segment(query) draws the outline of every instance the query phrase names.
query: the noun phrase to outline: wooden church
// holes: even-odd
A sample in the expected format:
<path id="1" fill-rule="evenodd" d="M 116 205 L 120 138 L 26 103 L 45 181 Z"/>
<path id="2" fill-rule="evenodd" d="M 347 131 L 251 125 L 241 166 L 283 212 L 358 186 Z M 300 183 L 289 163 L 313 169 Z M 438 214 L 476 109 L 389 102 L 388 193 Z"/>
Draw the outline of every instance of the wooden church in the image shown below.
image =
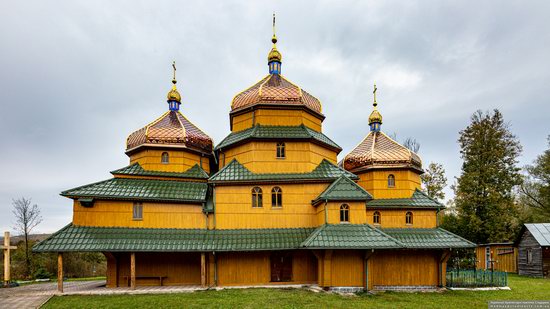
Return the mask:
<path id="1" fill-rule="evenodd" d="M 363 290 L 423 289 L 444 286 L 447 260 L 452 249 L 475 247 L 473 243 L 438 227 L 437 214 L 445 207 L 421 191 L 422 162 L 419 156 L 391 138 L 381 130 L 382 116 L 377 107 L 375 86 L 373 110 L 368 118 L 369 132 L 365 123 L 365 138 L 338 163 L 337 157 L 343 149 L 323 133 L 324 114 L 319 99 L 281 75 L 282 57 L 276 46 L 277 39 L 274 33 L 268 59 L 269 74 L 253 85 L 233 97 L 229 116 L 231 133 L 216 146 L 210 137 L 180 112 L 181 97 L 176 87 L 175 66 L 173 86 L 167 97 L 168 111 L 146 126 L 130 134 L 125 145 L 130 165 L 111 172 L 113 178 L 64 191 L 60 194 L 73 200 L 73 221 L 33 248 L 34 252 L 57 252 L 61 279 L 63 252 L 102 252 L 107 258 L 107 287 L 151 285 L 196 285 L 207 287 L 304 284 L 315 285 L 328 289 Z"/>

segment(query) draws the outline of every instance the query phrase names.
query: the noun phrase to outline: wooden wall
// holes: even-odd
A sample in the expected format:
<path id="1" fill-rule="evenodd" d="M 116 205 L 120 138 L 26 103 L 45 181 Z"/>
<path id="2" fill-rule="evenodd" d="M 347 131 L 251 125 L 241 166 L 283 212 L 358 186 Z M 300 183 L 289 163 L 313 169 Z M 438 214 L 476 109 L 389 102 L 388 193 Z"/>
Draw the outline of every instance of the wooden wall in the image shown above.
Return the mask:
<path id="1" fill-rule="evenodd" d="M 392 198 L 410 198 L 416 189 L 420 189 L 421 187 L 420 176 L 415 172 L 407 170 L 376 170 L 372 171 L 365 171 L 357 175 L 361 178 L 357 183 L 370 193 L 372 194 L 375 199 Z M 388 183 L 387 179 L 390 174 L 393 174 L 395 178 L 395 187 L 391 188 L 388 188 Z"/>
<path id="2" fill-rule="evenodd" d="M 297 284 L 316 283 L 317 278 L 316 270 L 317 266 L 315 258 L 311 252 L 299 250 L 293 251 L 293 261 L 292 265 L 293 271 L 292 282 L 271 282 L 271 269 L 270 260 L 271 252 L 267 251 L 263 252 L 221 252 L 217 254 L 218 272 L 218 285 L 223 286 L 254 285 L 283 284 Z"/>
<path id="3" fill-rule="evenodd" d="M 133 220 L 133 202 L 129 201 L 121 201 L 99 200 L 95 201 L 93 207 L 82 207 L 76 199 L 73 205 L 73 224 L 80 226 L 115 227 L 116 226 L 124 227 L 153 228 L 206 228 L 206 216 L 202 213 L 202 204 L 184 204 L 162 203 L 155 203 L 143 202 L 143 220 Z"/>
<path id="4" fill-rule="evenodd" d="M 364 257 L 365 255 L 364 250 L 334 250 L 332 255 L 331 272 L 331 286 L 342 287 L 364 287 Z"/>
<path id="5" fill-rule="evenodd" d="M 179 150 L 146 149 L 146 148 L 130 155 L 130 164 L 138 163 L 146 170 L 173 172 L 184 172 L 198 163 L 207 173 L 210 173 L 209 157 L 202 157 L 198 154 L 185 149 Z M 169 164 L 165 164 L 161 163 L 161 156 L 163 152 L 168 152 L 169 156 Z"/>
<path id="6" fill-rule="evenodd" d="M 517 273 L 518 253 L 517 248 L 513 247 L 513 244 L 507 245 L 489 245 L 491 254 L 491 260 L 494 260 L 493 266 L 494 270 L 509 272 L 513 273 Z M 487 245 L 481 245 L 476 248 L 476 269 L 487 269 L 486 265 L 486 249 Z"/>
<path id="7" fill-rule="evenodd" d="M 373 215 L 375 211 L 379 211 L 381 215 L 380 225 L 375 225 L 384 228 L 433 228 L 437 227 L 437 219 L 436 210 L 432 209 L 427 210 L 421 209 L 374 209 L 367 206 L 366 217 L 366 222 L 369 224 L 374 225 L 373 219 Z M 406 225 L 406 214 L 409 210 L 413 213 L 413 225 Z"/>
<path id="8" fill-rule="evenodd" d="M 263 192 L 263 208 L 253 208 L 252 205 L 251 189 L 255 186 L 216 186 L 216 229 L 257 228 L 284 228 L 307 227 L 316 227 L 318 222 L 317 209 L 311 205 L 311 201 L 313 200 L 328 187 L 329 183 L 319 183 L 315 184 L 282 184 L 278 185 L 282 190 L 282 208 L 271 208 L 271 191 L 274 185 L 260 185 Z"/>
<path id="9" fill-rule="evenodd" d="M 346 204 L 350 207 L 349 216 L 350 224 L 363 224 L 367 223 L 366 216 L 365 205 L 365 201 L 353 201 L 349 202 L 328 202 L 327 206 L 328 214 L 328 224 L 340 224 L 340 207 L 342 204 Z M 324 216 L 323 214 L 322 221 L 318 224 L 324 224 Z M 324 203 L 320 206 L 324 208 Z"/>
<path id="10" fill-rule="evenodd" d="M 250 170 L 255 173 L 298 173 L 311 172 L 324 158 L 336 165 L 337 153 L 333 151 L 309 142 L 291 142 L 285 141 L 285 146 L 286 158 L 282 159 L 276 157 L 276 141 L 268 142 L 251 141 L 245 144 L 234 147 L 222 152 L 219 158 L 219 169 L 230 163 L 233 159 L 237 159 L 240 163 Z"/>
<path id="11" fill-rule="evenodd" d="M 322 121 L 309 113 L 302 110 L 289 110 L 271 109 L 259 108 L 252 111 L 236 116 L 232 118 L 232 131 L 235 132 L 241 131 L 249 128 L 257 124 L 268 126 L 295 126 L 304 125 L 316 131 L 321 132 L 322 128 Z"/>
<path id="12" fill-rule="evenodd" d="M 143 276 L 166 276 L 163 283 L 165 285 L 201 285 L 200 253 L 175 253 L 136 253 L 136 277 Z M 118 263 L 118 286 L 127 286 L 127 277 L 130 276 L 130 253 L 111 253 L 116 260 L 110 261 L 108 258 L 107 282 L 108 286 L 116 286 L 116 276 L 116 266 Z M 159 285 L 159 279 L 136 279 L 137 285 Z"/>
<path id="13" fill-rule="evenodd" d="M 378 251 L 371 257 L 368 270 L 369 274 L 369 284 L 376 288 L 378 286 L 439 286 L 439 270 L 440 254 L 436 251 L 405 250 L 403 251 Z"/>
<path id="14" fill-rule="evenodd" d="M 543 253 L 542 249 L 539 244 L 529 231 L 526 228 L 518 244 L 518 274 L 523 275 L 537 277 L 543 277 L 543 261 L 542 257 Z M 531 249 L 532 255 L 532 263 L 527 263 L 527 251 Z"/>

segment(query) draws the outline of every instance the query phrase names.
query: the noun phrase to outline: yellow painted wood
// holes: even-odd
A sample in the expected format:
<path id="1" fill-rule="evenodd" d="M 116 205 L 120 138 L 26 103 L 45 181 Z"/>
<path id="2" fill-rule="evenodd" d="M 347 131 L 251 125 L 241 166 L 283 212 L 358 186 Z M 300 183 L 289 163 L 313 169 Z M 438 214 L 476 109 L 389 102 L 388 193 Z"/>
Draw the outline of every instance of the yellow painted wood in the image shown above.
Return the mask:
<path id="1" fill-rule="evenodd" d="M 115 226 L 123 227 L 148 228 L 206 228 L 206 218 L 202 211 L 202 205 L 198 204 L 185 204 L 153 203 L 143 202 L 143 220 L 133 220 L 133 202 L 125 201 L 115 201 L 99 200 L 94 202 L 94 206 L 90 208 L 81 206 L 79 202 L 75 201 L 73 205 L 73 224 L 80 226 L 114 227 Z"/>
<path id="2" fill-rule="evenodd" d="M 63 293 L 63 280 L 64 276 L 63 267 L 63 253 L 59 252 L 58 255 L 58 260 L 57 279 L 57 287 L 59 292 L 62 293 Z"/>
<path id="3" fill-rule="evenodd" d="M 244 185 L 242 186 L 216 186 L 216 229 L 223 229 L 252 228 L 284 228 L 307 227 L 316 227 L 318 224 L 318 218 L 317 209 L 311 205 L 311 201 L 315 198 L 328 187 L 329 183 L 320 183 L 316 184 L 281 184 L 277 185 L 282 189 L 283 195 L 282 200 L 284 205 L 280 208 L 275 208 L 271 207 L 271 190 L 276 185 L 259 185 L 263 193 L 263 208 L 252 208 L 252 202 L 251 191 L 253 186 Z"/>
<path id="4" fill-rule="evenodd" d="M 179 181 L 184 182 L 207 182 L 207 179 L 186 178 L 167 177 L 151 176 L 128 175 L 114 175 L 114 178 L 138 179 L 157 180 Z"/>
<path id="5" fill-rule="evenodd" d="M 271 252 L 250 252 L 246 253 L 238 252 L 224 252 L 218 253 L 218 285 L 223 286 L 254 285 L 285 284 L 300 284 L 315 283 L 317 278 L 315 273 L 316 267 L 316 263 L 315 259 L 311 253 L 307 252 L 293 251 L 293 277 L 291 282 L 271 282 L 270 257 Z"/>
<path id="6" fill-rule="evenodd" d="M 241 131 L 252 127 L 257 124 L 269 126 L 295 126 L 304 125 L 316 131 L 321 132 L 322 128 L 322 121 L 309 113 L 301 110 L 286 110 L 276 109 L 256 108 L 258 109 L 239 115 L 232 118 L 232 128 L 233 132 Z"/>
<path id="7" fill-rule="evenodd" d="M 494 270 L 517 273 L 518 254 L 518 250 L 512 245 L 502 245 L 492 244 L 494 245 L 489 245 L 490 249 L 490 259 L 494 262 L 492 263 Z M 476 249 L 476 269 L 486 269 L 486 246 L 478 246 Z M 509 249 L 511 248 L 513 249 L 512 253 L 505 253 L 501 250 Z"/>
<path id="8" fill-rule="evenodd" d="M 407 198 L 411 197 L 415 190 L 421 188 L 420 176 L 415 172 L 407 170 L 375 170 L 373 171 L 365 171 L 357 175 L 361 178 L 357 183 L 370 193 L 375 199 L 388 198 Z M 388 183 L 387 179 L 390 174 L 393 174 L 395 178 L 395 188 L 388 188 Z"/>
<path id="9" fill-rule="evenodd" d="M 164 253 L 160 252 L 156 253 L 143 253 L 137 252 L 135 258 L 136 286 L 150 286 L 159 285 L 159 280 L 154 278 L 148 279 L 140 279 L 139 276 L 167 276 L 163 281 L 163 285 L 171 286 L 172 285 L 201 285 L 201 261 L 200 253 L 182 253 L 176 252 Z M 118 278 L 119 286 L 128 286 L 128 276 L 131 276 L 131 262 L 129 253 L 112 253 L 119 261 Z M 114 279 L 107 278 L 107 282 L 114 282 Z M 108 271 L 108 276 L 115 271 Z"/>
<path id="10" fill-rule="evenodd" d="M 373 262 L 369 264 L 369 273 L 372 273 L 372 277 L 368 277 L 374 286 L 437 286 L 439 282 L 438 274 L 440 253 L 436 251 L 426 251 L 407 250 L 403 251 L 378 251 L 370 260 Z"/>
<path id="11" fill-rule="evenodd" d="M 327 215 L 329 224 L 340 224 L 340 209 L 341 205 L 346 204 L 349 206 L 349 224 L 363 224 L 367 223 L 365 207 L 365 202 L 354 201 L 352 202 L 329 202 L 327 205 Z M 324 209 L 324 204 L 320 206 Z M 323 224 L 324 222 L 324 216 L 323 219 Z"/>
<path id="12" fill-rule="evenodd" d="M 224 166 L 228 164 L 234 159 L 236 159 L 247 168 L 253 172 L 258 173 L 301 173 L 310 172 L 316 167 L 325 159 L 336 165 L 337 153 L 333 151 L 309 142 L 285 142 L 286 159 L 276 158 L 276 146 L 277 142 L 261 142 L 253 141 L 242 145 L 237 146 L 221 153 L 220 158 L 220 169 Z"/>
<path id="13" fill-rule="evenodd" d="M 364 252 L 359 250 L 334 250 L 332 255 L 331 272 L 332 277 L 331 280 L 331 286 L 361 287 L 365 285 L 363 284 L 364 262 Z"/>
<path id="14" fill-rule="evenodd" d="M 144 149 L 135 153 L 130 156 L 130 164 L 138 163 L 146 170 L 172 172 L 184 172 L 198 163 L 208 174 L 210 172 L 209 159 L 208 157 L 203 157 L 201 162 L 201 156 L 193 152 L 184 149 L 178 150 L 168 150 Z M 164 165 L 161 161 L 161 156 L 163 152 L 168 152 L 169 156 L 169 163 Z"/>
<path id="15" fill-rule="evenodd" d="M 436 210 L 430 209 L 431 210 L 415 209 L 374 209 L 368 208 L 366 212 L 366 220 L 368 224 L 379 226 L 383 228 L 433 228 L 437 227 L 437 219 Z M 379 211 L 381 215 L 380 225 L 373 223 L 373 215 L 375 211 Z M 406 214 L 409 210 L 413 213 L 413 224 L 411 225 L 406 224 Z"/>

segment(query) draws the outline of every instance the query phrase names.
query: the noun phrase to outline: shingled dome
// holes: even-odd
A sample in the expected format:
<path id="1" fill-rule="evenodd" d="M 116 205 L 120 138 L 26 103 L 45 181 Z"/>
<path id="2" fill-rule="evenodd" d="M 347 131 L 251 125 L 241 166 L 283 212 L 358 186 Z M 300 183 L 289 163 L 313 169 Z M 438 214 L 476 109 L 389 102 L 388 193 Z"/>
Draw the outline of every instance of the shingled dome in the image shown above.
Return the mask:
<path id="1" fill-rule="evenodd" d="M 212 139 L 191 122 L 178 111 L 168 111 L 156 120 L 144 127 L 130 134 L 127 140 L 127 153 L 141 146 L 159 146 L 164 145 L 175 146 L 179 146 L 196 150 L 207 153 L 211 153 L 213 148 L 213 143 Z"/>
<path id="2" fill-rule="evenodd" d="M 346 170 L 354 172 L 374 168 L 411 168 L 423 173 L 421 160 L 418 155 L 389 137 L 381 131 L 371 131 L 360 144 L 353 149 L 349 154 L 344 157 L 340 164 Z"/>
<path id="3" fill-rule="evenodd" d="M 290 106 L 302 106 L 317 114 L 322 115 L 322 109 L 321 102 L 316 98 L 308 93 L 279 74 L 270 74 L 251 87 L 243 91 L 235 96 L 231 105 L 231 111 L 233 112 L 244 109 L 248 107 L 259 105 Z"/>

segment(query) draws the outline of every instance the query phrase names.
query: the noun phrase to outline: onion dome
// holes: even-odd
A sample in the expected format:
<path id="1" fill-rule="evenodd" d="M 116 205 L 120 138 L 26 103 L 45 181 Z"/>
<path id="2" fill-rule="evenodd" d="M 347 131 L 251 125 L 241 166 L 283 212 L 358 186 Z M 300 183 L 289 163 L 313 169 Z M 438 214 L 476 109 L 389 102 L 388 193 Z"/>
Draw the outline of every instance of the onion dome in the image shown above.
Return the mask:
<path id="1" fill-rule="evenodd" d="M 380 131 L 380 127 L 382 123 L 382 116 L 379 112 L 377 108 L 378 103 L 377 103 L 376 99 L 376 95 L 377 89 L 376 84 L 374 84 L 374 89 L 373 94 L 374 98 L 373 105 L 373 110 L 370 115 L 368 119 L 368 123 L 370 127 L 371 131 Z"/>
<path id="2" fill-rule="evenodd" d="M 181 96 L 175 86 L 176 82 L 175 73 L 176 69 L 173 63 L 174 72 L 173 85 L 172 89 L 167 96 L 169 106 L 169 110 L 156 120 L 129 135 L 127 139 L 126 153 L 131 152 L 143 146 L 158 147 L 170 147 L 187 148 L 204 153 L 209 154 L 213 151 L 213 143 L 212 139 L 180 113 L 179 108 L 181 101 Z"/>
<path id="3" fill-rule="evenodd" d="M 418 155 L 380 131 L 371 131 L 360 144 L 353 149 L 348 155 L 346 155 L 340 164 L 343 168 L 349 171 L 354 172 L 370 169 L 393 168 L 411 168 L 416 170 L 421 173 L 423 172 L 421 159 Z"/>
<path id="4" fill-rule="evenodd" d="M 270 74 L 251 87 L 236 95 L 233 99 L 231 106 L 231 113 L 249 107 L 259 105 L 286 106 L 303 106 L 317 114 L 322 115 L 322 109 L 321 102 L 316 98 L 282 76 L 278 74 Z"/>
<path id="5" fill-rule="evenodd" d="M 370 132 L 361 143 L 352 150 L 340 163 L 343 168 L 349 171 L 354 172 L 370 169 L 389 168 L 411 168 L 416 170 L 421 173 L 423 172 L 421 159 L 418 155 L 380 131 L 382 120 L 382 116 L 377 109 L 376 95 L 377 89 L 375 84 L 373 94 L 374 95 L 373 110 L 368 119 L 370 128 Z"/>

